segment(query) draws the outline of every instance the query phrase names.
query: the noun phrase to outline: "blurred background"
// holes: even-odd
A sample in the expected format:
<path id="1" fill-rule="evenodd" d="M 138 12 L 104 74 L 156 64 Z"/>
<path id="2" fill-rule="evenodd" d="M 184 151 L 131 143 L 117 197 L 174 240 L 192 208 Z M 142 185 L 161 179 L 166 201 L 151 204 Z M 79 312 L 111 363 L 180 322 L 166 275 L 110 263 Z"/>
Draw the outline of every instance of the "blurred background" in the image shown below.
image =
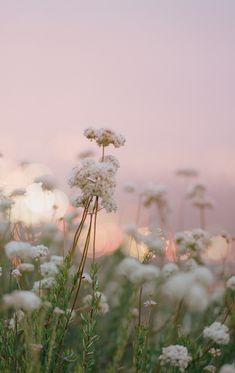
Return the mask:
<path id="1" fill-rule="evenodd" d="M 16 169 L 18 163 L 28 161 L 43 164 L 41 173 L 51 173 L 55 175 L 59 188 L 65 192 L 70 193 L 66 180 L 69 172 L 78 162 L 78 154 L 86 150 L 97 150 L 94 144 L 87 142 L 82 135 L 84 129 L 90 126 L 99 127 L 106 126 L 124 134 L 127 140 L 125 147 L 113 151 L 120 161 L 117 195 L 119 206 L 117 220 L 122 224 L 135 219 L 137 196 L 124 193 L 123 186 L 126 181 L 135 181 L 140 191 L 150 181 L 167 185 L 171 210 L 171 225 L 177 230 L 180 203 L 184 190 L 183 180 L 175 175 L 178 168 L 192 167 L 199 171 L 198 179 L 207 185 L 209 195 L 215 201 L 215 208 L 208 213 L 207 224 L 212 229 L 225 229 L 235 236 L 235 197 L 235 102 L 235 2 L 228 0 L 144 0 L 119 0 L 79 1 L 43 0 L 39 2 L 10 0 L 0 2 L 0 34 L 1 48 L 0 71 L 0 181 L 1 185 L 19 186 L 19 176 Z M 191 206 L 186 206 L 185 228 L 198 225 L 198 215 Z M 141 224 L 145 224 L 146 217 L 143 212 Z"/>

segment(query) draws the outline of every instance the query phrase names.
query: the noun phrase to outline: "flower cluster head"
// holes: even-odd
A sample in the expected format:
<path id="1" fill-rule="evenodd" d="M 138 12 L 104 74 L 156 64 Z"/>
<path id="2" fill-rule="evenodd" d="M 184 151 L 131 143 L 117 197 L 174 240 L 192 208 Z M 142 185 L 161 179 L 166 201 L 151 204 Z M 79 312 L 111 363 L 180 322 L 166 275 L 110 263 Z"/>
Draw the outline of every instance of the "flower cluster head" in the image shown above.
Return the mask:
<path id="1" fill-rule="evenodd" d="M 97 130 L 92 128 L 87 128 L 84 132 L 85 137 L 91 140 L 92 142 L 93 140 L 98 144 L 96 145 L 106 147 L 112 144 L 115 148 L 119 148 L 125 144 L 125 138 L 120 134 L 118 134 L 111 130 L 106 128 L 102 128 Z"/>
<path id="2" fill-rule="evenodd" d="M 198 171 L 194 169 L 189 167 L 184 167 L 186 168 L 181 168 L 176 171 L 176 174 L 179 176 L 186 177 L 190 178 L 188 177 L 197 177 L 198 175 Z"/>
<path id="3" fill-rule="evenodd" d="M 69 185 L 80 189 L 81 193 L 77 198 L 74 203 L 76 207 L 84 207 L 91 198 L 95 197 L 99 197 L 101 206 L 106 209 L 107 212 L 111 212 L 116 210 L 116 205 L 113 199 L 114 191 L 116 184 L 115 176 L 118 167 L 118 163 L 114 157 L 105 157 L 104 161 L 96 161 L 93 159 L 84 159 L 81 163 L 81 167 L 74 168 L 73 173 L 69 181 Z"/>
<path id="4" fill-rule="evenodd" d="M 5 245 L 5 252 L 8 258 L 11 259 L 15 257 L 20 257 L 18 258 L 25 259 L 29 258 L 33 259 L 37 259 L 41 257 L 45 257 L 48 255 L 49 251 L 47 247 L 43 245 L 31 246 L 28 242 L 18 241 L 11 241 Z"/>
<path id="5" fill-rule="evenodd" d="M 200 229 L 195 229 L 191 231 L 187 231 L 179 232 L 175 235 L 175 240 L 180 255 L 187 254 L 188 254 L 193 257 L 196 257 L 204 252 L 208 247 L 210 243 L 210 237 L 209 233 L 199 228 Z"/>
<path id="6" fill-rule="evenodd" d="M 209 327 L 207 327 L 203 330 L 203 334 L 204 338 L 208 338 L 218 344 L 224 345 L 228 344 L 230 339 L 229 330 L 227 326 L 216 321 L 217 322 L 212 323 Z"/>
<path id="7" fill-rule="evenodd" d="M 205 266 L 199 266 L 190 272 L 177 272 L 169 277 L 163 287 L 163 292 L 170 300 L 177 301 L 183 301 L 190 311 L 201 312 L 205 311 L 209 304 L 209 298 L 208 293 L 213 281 L 213 276 L 211 272 Z"/>
<path id="8" fill-rule="evenodd" d="M 171 345 L 162 349 L 162 353 L 159 358 L 161 365 L 169 364 L 173 367 L 178 367 L 181 372 L 184 372 L 188 365 L 192 359 L 188 352 L 187 348 L 183 346 L 179 345 Z"/>
<path id="9" fill-rule="evenodd" d="M 30 291 L 18 291 L 16 290 L 9 294 L 4 295 L 3 300 L 6 306 L 9 307 L 13 307 L 17 309 L 21 309 L 21 308 L 26 311 L 32 311 L 38 309 L 41 305 L 41 300 L 37 295 Z"/>
<path id="10" fill-rule="evenodd" d="M 148 264 L 141 264 L 137 259 L 130 257 L 125 257 L 119 265 L 117 271 L 119 276 L 128 279 L 131 283 L 136 284 L 142 284 L 150 282 L 156 280 L 160 275 L 160 271 L 158 267 L 154 265 Z"/>
<path id="11" fill-rule="evenodd" d="M 109 310 L 109 304 L 107 303 L 107 299 L 105 295 L 102 293 L 97 291 L 96 293 L 95 291 L 95 302 L 97 302 L 98 310 L 101 314 L 106 314 Z M 89 294 L 83 298 L 83 304 L 86 306 L 91 306 L 93 301 L 93 296 Z"/>
<path id="12" fill-rule="evenodd" d="M 214 207 L 214 203 L 213 202 L 207 195 L 207 187 L 202 183 L 197 183 L 191 187 L 186 194 L 187 198 L 191 200 L 194 206 L 199 208 L 206 209 L 206 208 L 210 209 Z"/>

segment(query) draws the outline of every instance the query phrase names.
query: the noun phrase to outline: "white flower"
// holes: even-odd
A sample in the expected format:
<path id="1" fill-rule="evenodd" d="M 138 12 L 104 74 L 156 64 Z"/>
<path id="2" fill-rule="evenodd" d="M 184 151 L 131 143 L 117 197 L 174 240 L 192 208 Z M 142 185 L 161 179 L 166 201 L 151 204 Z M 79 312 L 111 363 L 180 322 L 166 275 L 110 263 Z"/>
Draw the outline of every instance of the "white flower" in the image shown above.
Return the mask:
<path id="1" fill-rule="evenodd" d="M 203 370 L 207 372 L 214 373 L 216 372 L 216 367 L 213 365 L 208 365 L 204 367 Z"/>
<path id="2" fill-rule="evenodd" d="M 58 273 L 59 272 L 58 267 L 54 262 L 46 262 L 40 265 L 40 271 L 42 276 L 45 277 L 55 277 Z"/>
<path id="3" fill-rule="evenodd" d="M 224 345 L 228 344 L 230 339 L 229 330 L 227 326 L 218 322 L 214 322 L 208 327 L 207 327 L 203 330 L 203 334 L 204 338 L 208 338 L 214 341 L 215 343 Z"/>
<path id="4" fill-rule="evenodd" d="M 235 366 L 230 364 L 226 364 L 224 365 L 223 365 L 219 372 L 220 373 L 235 373 Z"/>
<path id="5" fill-rule="evenodd" d="M 90 273 L 83 273 L 82 280 L 83 282 L 88 284 L 92 284 L 92 280 L 90 275 L 88 274 Z"/>
<path id="6" fill-rule="evenodd" d="M 115 148 L 119 148 L 125 144 L 125 138 L 120 134 L 118 134 L 113 131 L 109 129 L 103 128 L 96 130 L 92 128 L 87 128 L 84 132 L 85 137 L 86 137 L 91 140 L 95 140 L 98 145 L 101 146 L 108 147 L 111 143 Z"/>
<path id="7" fill-rule="evenodd" d="M 162 269 L 162 274 L 164 278 L 167 278 L 174 274 L 178 272 L 179 270 L 178 266 L 174 262 L 170 262 L 170 263 L 165 264 Z"/>
<path id="8" fill-rule="evenodd" d="M 60 315 L 66 314 L 65 313 L 65 311 L 59 308 L 60 307 L 55 307 L 53 311 L 53 313 Z"/>
<path id="9" fill-rule="evenodd" d="M 235 275 L 231 277 L 227 280 L 226 284 L 226 287 L 234 291 L 235 291 Z"/>
<path id="10" fill-rule="evenodd" d="M 208 306 L 209 305 L 208 296 L 205 289 L 199 284 L 193 284 L 190 290 L 186 296 L 185 301 L 186 304 L 191 311 L 199 312 L 203 312 Z"/>
<path id="11" fill-rule="evenodd" d="M 214 357 L 217 357 L 221 356 L 221 350 L 217 348 L 211 347 L 213 348 L 210 348 L 208 352 Z"/>
<path id="12" fill-rule="evenodd" d="M 32 246 L 30 253 L 31 258 L 38 259 L 36 258 L 46 257 L 49 253 L 49 251 L 47 247 L 43 245 L 38 245 L 36 246 Z"/>
<path id="13" fill-rule="evenodd" d="M 4 295 L 3 300 L 7 307 L 21 308 L 27 311 L 31 311 L 37 309 L 41 306 L 41 300 L 37 295 L 30 291 L 14 291 L 10 294 L 8 294 Z"/>
<path id="14" fill-rule="evenodd" d="M 156 302 L 152 300 L 147 300 L 149 301 L 144 302 L 144 306 L 147 308 L 151 308 L 155 306 L 156 304 L 157 306 L 157 302 Z"/>
<path id="15" fill-rule="evenodd" d="M 99 197 L 101 206 L 106 209 L 107 212 L 111 212 L 116 210 L 116 205 L 113 198 L 114 193 L 114 189 L 116 185 L 115 175 L 117 170 L 113 160 L 112 162 L 106 158 L 106 161 L 98 162 L 92 159 L 86 159 L 82 161 L 82 166 L 79 168 L 74 168 L 73 173 L 69 180 L 69 186 L 79 188 L 81 191 L 81 195 L 77 199 L 74 206 L 80 207 L 78 206 L 84 207 L 90 198 L 95 197 Z"/>
<path id="16" fill-rule="evenodd" d="M 204 266 L 199 266 L 193 270 L 192 273 L 194 277 L 198 282 L 207 287 L 209 287 L 213 282 L 213 276 L 210 270 Z"/>
<path id="17" fill-rule="evenodd" d="M 53 262 L 54 263 L 59 267 L 63 264 L 64 258 L 63 256 L 53 255 L 50 257 L 50 262 Z"/>
<path id="18" fill-rule="evenodd" d="M 55 278 L 53 277 L 48 277 L 41 280 L 37 281 L 34 282 L 34 283 L 32 291 L 38 294 L 42 291 L 46 291 L 51 289 L 55 283 Z"/>
<path id="19" fill-rule="evenodd" d="M 162 349 L 162 353 L 159 358 L 161 365 L 169 364 L 173 367 L 178 367 L 181 372 L 184 372 L 188 365 L 192 359 L 188 352 L 187 348 L 183 346 L 179 345 L 171 345 Z"/>
<path id="20" fill-rule="evenodd" d="M 17 257 L 25 259 L 26 258 L 30 257 L 31 247 L 31 246 L 29 243 L 20 241 L 11 241 L 5 245 L 5 252 L 8 258 L 11 259 L 17 256 Z"/>
<path id="21" fill-rule="evenodd" d="M 136 259 L 131 257 L 126 257 L 119 265 L 117 271 L 119 275 L 126 278 L 130 281 L 135 284 L 138 284 L 147 282 L 152 281 L 159 277 L 160 273 L 160 271 L 158 267 L 150 264 L 142 264 L 137 260 Z"/>
<path id="22" fill-rule="evenodd" d="M 22 276 L 21 271 L 20 273 L 19 269 L 14 269 L 11 271 L 11 275 L 12 277 L 17 279 Z"/>

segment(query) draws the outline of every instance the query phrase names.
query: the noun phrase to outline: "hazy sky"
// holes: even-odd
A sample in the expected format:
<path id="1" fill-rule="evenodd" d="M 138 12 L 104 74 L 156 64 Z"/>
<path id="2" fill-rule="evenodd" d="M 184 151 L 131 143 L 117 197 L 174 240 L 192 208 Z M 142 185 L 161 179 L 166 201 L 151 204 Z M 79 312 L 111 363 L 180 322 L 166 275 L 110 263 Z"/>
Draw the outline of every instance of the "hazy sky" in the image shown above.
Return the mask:
<path id="1" fill-rule="evenodd" d="M 1 46 L 0 69 L 0 149 L 6 157 L 17 160 L 27 159 L 47 163 L 62 181 L 71 167 L 75 164 L 75 157 L 86 145 L 81 136 L 83 129 L 89 126 L 107 126 L 122 132 L 127 138 L 126 147 L 118 151 L 121 162 L 120 180 L 133 179 L 143 183 L 148 180 L 169 182 L 173 195 L 179 186 L 172 175 L 179 166 L 192 166 L 198 168 L 217 202 L 217 206 L 212 219 L 213 224 L 220 222 L 231 230 L 235 229 L 235 104 L 235 1 L 231 0 L 105 0 L 72 0 L 8 1 L 0 0 L 0 38 Z"/>

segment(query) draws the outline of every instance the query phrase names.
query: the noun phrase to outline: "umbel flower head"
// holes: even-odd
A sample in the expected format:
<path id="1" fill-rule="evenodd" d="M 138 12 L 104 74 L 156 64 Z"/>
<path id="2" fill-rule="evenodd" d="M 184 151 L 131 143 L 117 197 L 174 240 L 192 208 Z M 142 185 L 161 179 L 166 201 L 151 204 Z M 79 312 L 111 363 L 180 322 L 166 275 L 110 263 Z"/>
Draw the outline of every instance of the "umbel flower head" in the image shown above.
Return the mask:
<path id="1" fill-rule="evenodd" d="M 115 148 L 119 148 L 125 144 L 125 138 L 120 134 L 118 134 L 111 130 L 106 128 L 103 128 L 96 130 L 92 128 L 87 128 L 84 132 L 85 137 L 91 140 L 92 142 L 93 140 L 98 144 L 96 145 L 106 147 L 112 144 Z"/>
<path id="2" fill-rule="evenodd" d="M 188 352 L 187 348 L 185 346 L 177 345 L 171 345 L 162 349 L 162 353 L 159 358 L 161 365 L 169 364 L 173 367 L 178 367 L 180 371 L 180 372 L 184 372 L 188 365 L 192 359 Z"/>
<path id="3" fill-rule="evenodd" d="M 77 207 L 83 207 L 95 197 L 99 198 L 99 202 L 102 208 L 104 208 L 108 212 L 116 211 L 116 205 L 113 198 L 116 182 L 115 178 L 117 170 L 119 167 L 119 162 L 113 155 L 103 155 L 102 158 L 98 161 L 88 158 L 81 160 L 81 166 L 74 168 L 71 176 L 69 179 L 69 186 L 80 189 L 80 195 L 74 199 L 73 204 Z M 96 141 L 99 146 L 103 146 L 103 148 L 111 144 L 117 147 L 124 145 L 125 139 L 120 135 L 115 134 L 114 132 L 106 129 L 95 130 L 90 128 L 85 131 L 85 136 L 90 139 Z"/>

